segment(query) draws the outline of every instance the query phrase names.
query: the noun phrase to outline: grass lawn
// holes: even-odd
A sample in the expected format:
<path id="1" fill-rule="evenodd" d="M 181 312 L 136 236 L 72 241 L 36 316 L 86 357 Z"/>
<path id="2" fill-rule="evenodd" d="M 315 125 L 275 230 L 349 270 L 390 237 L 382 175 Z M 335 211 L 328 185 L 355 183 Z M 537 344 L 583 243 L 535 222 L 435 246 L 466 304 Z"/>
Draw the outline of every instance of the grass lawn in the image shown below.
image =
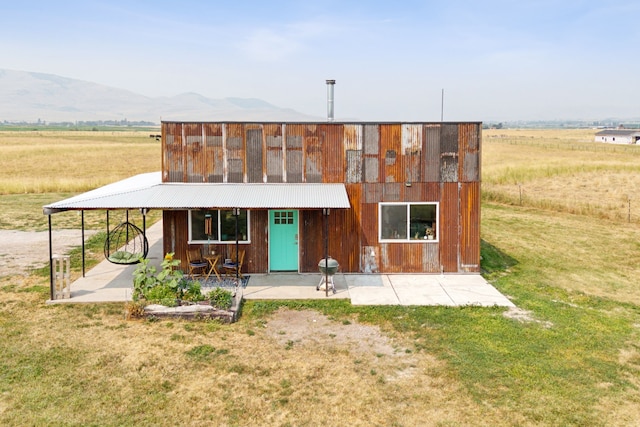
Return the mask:
<path id="1" fill-rule="evenodd" d="M 543 179 L 562 181 L 573 173 L 592 185 L 590 158 L 600 163 L 599 156 L 571 156 L 579 145 L 592 154 L 602 149 L 581 132 L 550 134 L 496 130 L 510 136 L 490 138 L 484 134 L 483 157 L 483 187 L 488 190 L 482 206 L 482 265 L 485 276 L 517 305 L 518 310 L 475 307 L 353 307 L 346 301 L 246 301 L 239 322 L 227 326 L 214 322 L 126 320 L 123 304 L 46 305 L 49 278 L 37 275 L 0 278 L 0 425 L 231 425 L 315 426 L 319 425 L 442 426 L 475 425 L 498 426 L 633 426 L 640 417 L 640 292 L 636 278 L 640 276 L 640 226 L 636 220 L 598 214 L 599 208 L 577 212 L 568 205 L 547 203 L 544 193 L 531 194 L 522 204 L 504 185 L 505 168 L 512 167 L 518 183 L 527 187 Z M 308 313 L 319 321 L 326 317 L 329 326 L 311 336 L 298 337 L 281 317 L 286 313 Z M 620 157 L 613 150 L 598 176 L 633 171 L 638 158 L 633 150 Z M 36 216 L 23 224 L 12 216 L 3 217 L 9 226 L 38 228 Z M 35 207 L 41 200 L 32 194 L 2 206 L 24 203 Z"/>

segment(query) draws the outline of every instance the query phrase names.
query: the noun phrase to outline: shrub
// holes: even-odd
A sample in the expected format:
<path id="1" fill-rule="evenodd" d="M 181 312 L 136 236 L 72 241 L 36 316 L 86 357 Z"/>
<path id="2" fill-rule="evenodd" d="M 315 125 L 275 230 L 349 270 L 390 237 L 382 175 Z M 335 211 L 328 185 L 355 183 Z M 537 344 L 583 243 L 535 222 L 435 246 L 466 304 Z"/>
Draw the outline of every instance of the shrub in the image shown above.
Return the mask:
<path id="1" fill-rule="evenodd" d="M 135 302 L 141 299 L 165 304 L 169 301 L 173 301 L 174 306 L 176 299 L 186 299 L 190 301 L 198 301 L 204 299 L 201 292 L 200 284 L 197 282 L 189 282 L 185 277 L 183 272 L 176 268 L 180 264 L 179 260 L 173 258 L 174 253 L 168 253 L 165 256 L 161 265 L 161 270 L 159 273 L 154 265 L 149 265 L 149 260 L 145 259 L 141 261 L 133 274 L 134 278 L 134 288 L 132 297 Z"/>
<path id="2" fill-rule="evenodd" d="M 212 290 L 209 295 L 210 304 L 214 307 L 221 309 L 228 309 L 232 306 L 233 296 L 231 292 L 222 288 L 217 287 Z"/>

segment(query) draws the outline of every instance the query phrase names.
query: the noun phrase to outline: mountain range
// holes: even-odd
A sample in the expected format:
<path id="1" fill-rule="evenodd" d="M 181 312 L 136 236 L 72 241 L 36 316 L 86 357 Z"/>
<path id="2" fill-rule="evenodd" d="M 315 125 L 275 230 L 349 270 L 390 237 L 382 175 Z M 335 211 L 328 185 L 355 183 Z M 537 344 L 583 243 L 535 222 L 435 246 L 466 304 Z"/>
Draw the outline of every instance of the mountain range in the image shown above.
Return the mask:
<path id="1" fill-rule="evenodd" d="M 158 123 L 162 120 L 214 121 L 219 120 L 243 120 L 268 121 L 272 120 L 295 121 L 314 121 L 320 118 L 303 114 L 294 110 L 278 107 L 260 99 L 250 98 L 235 98 L 213 99 L 194 93 L 186 93 L 170 97 L 149 97 L 126 90 L 51 74 L 23 71 L 0 69 L 0 122 L 66 122 L 112 120 L 146 121 Z"/>

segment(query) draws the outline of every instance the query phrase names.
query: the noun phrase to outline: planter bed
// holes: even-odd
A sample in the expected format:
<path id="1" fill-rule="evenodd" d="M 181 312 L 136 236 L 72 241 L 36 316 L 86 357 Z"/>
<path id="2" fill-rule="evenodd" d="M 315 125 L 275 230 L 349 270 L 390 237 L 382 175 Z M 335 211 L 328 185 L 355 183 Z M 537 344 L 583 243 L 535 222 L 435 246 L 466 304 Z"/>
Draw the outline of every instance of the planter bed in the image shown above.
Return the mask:
<path id="1" fill-rule="evenodd" d="M 232 300 L 232 306 L 228 309 L 222 309 L 214 307 L 205 301 L 198 303 L 189 303 L 183 302 L 175 308 L 157 304 L 151 304 L 144 307 L 144 316 L 148 318 L 154 317 L 157 318 L 173 318 L 196 319 L 208 320 L 209 319 L 217 319 L 225 323 L 232 323 L 237 321 L 241 309 L 243 291 L 242 287 L 238 287 Z"/>

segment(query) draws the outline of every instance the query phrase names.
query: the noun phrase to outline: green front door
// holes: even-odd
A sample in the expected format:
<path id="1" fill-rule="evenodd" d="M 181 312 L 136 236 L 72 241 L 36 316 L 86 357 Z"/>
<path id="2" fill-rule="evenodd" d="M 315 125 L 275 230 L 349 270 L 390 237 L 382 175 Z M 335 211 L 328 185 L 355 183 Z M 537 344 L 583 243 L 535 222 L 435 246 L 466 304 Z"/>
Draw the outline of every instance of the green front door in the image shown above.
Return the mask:
<path id="1" fill-rule="evenodd" d="M 271 210 L 269 213 L 269 253 L 270 271 L 298 271 L 298 210 Z"/>

